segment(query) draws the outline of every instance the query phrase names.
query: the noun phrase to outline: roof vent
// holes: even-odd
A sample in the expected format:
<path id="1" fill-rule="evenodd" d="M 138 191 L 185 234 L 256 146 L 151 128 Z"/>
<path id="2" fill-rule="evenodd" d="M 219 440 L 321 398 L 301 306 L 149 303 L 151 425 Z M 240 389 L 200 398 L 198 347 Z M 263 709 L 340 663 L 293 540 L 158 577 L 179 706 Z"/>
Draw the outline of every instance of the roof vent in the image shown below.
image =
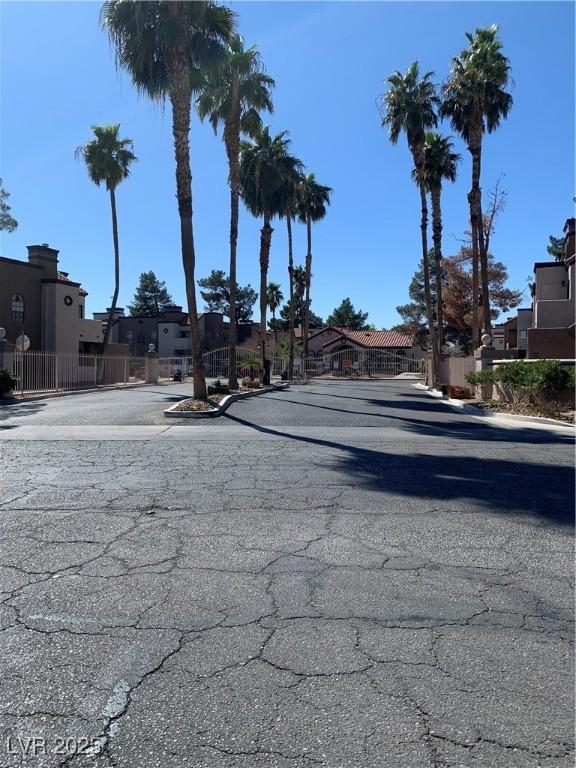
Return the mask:
<path id="1" fill-rule="evenodd" d="M 42 247 L 44 247 L 48 248 L 49 246 L 49 244 L 47 243 L 42 243 Z"/>

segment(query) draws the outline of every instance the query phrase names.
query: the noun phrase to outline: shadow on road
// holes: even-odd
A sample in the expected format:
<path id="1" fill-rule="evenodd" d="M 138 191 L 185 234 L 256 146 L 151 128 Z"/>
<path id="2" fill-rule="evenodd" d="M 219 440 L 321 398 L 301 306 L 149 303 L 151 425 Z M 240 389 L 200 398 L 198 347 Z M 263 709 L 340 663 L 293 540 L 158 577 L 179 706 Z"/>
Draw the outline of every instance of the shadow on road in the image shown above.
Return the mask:
<path id="1" fill-rule="evenodd" d="M 340 470 L 355 482 L 375 491 L 439 500 L 471 499 L 481 502 L 489 511 L 529 513 L 564 526 L 574 526 L 574 469 L 568 465 L 528 463 L 511 459 L 502 460 L 453 455 L 403 454 L 378 451 L 320 438 L 298 435 L 279 429 L 262 426 L 227 413 L 222 417 L 263 433 L 341 451 Z M 548 443 L 563 444 L 571 440 L 562 436 L 528 428 L 505 429 L 505 434 L 497 440 L 524 443 Z M 444 432 L 452 438 L 470 439 L 467 422 L 454 422 Z M 504 430 L 477 425 L 484 432 L 482 440 L 494 439 L 494 434 Z M 424 423 L 418 421 L 413 430 L 427 435 L 428 430 Z M 472 439 L 480 439 L 478 435 L 473 435 Z"/>
<path id="2" fill-rule="evenodd" d="M 5 401 L 0 406 L 0 422 L 10 419 L 20 417 L 25 417 L 40 412 L 45 406 L 45 402 L 29 401 L 22 401 L 14 399 L 13 401 Z M 4 430 L 9 427 L 3 426 Z"/>
<path id="3" fill-rule="evenodd" d="M 493 442 L 549 443 L 556 444 L 560 443 L 571 444 L 574 439 L 569 435 L 562 435 L 544 430 L 526 428 L 509 428 L 464 418 L 450 407 L 440 402 L 422 402 L 418 400 L 407 400 L 402 403 L 386 400 L 367 400 L 363 401 L 379 408 L 426 412 L 426 418 L 414 418 L 392 414 L 338 408 L 306 401 L 282 398 L 282 404 L 311 408 L 347 414 L 351 416 L 361 416 L 398 422 L 395 426 L 410 432 L 432 436 L 463 440 L 477 440 Z M 435 414 L 444 418 L 438 421 L 429 421 L 429 414 Z M 260 399 L 278 400 L 276 398 L 266 395 Z M 255 424 L 250 423 L 255 428 L 259 427 Z M 479 416 L 485 416 L 482 412 Z M 227 414 L 228 418 L 233 418 Z"/>

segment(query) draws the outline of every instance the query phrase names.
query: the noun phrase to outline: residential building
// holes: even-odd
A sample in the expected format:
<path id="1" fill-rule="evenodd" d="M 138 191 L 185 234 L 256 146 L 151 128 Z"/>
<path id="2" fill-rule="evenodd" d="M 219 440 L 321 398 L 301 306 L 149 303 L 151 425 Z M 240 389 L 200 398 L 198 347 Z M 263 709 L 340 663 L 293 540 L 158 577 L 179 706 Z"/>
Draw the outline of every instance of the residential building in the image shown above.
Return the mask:
<path id="1" fill-rule="evenodd" d="M 162 312 L 155 316 L 126 316 L 123 308 L 116 308 L 110 334 L 111 341 L 128 345 L 131 356 L 143 356 L 148 350 L 151 343 L 161 357 L 190 357 L 192 352 L 190 329 L 187 313 L 178 305 L 172 305 L 164 308 Z M 198 316 L 202 353 L 226 346 L 228 342 L 228 332 L 229 324 L 224 322 L 223 314 L 207 312 Z M 94 317 L 106 324 L 109 310 L 105 312 L 94 313 Z M 243 324 L 240 324 L 240 338 L 244 338 Z M 252 324 L 246 324 L 251 329 Z"/>
<path id="2" fill-rule="evenodd" d="M 521 308 L 517 310 L 517 315 L 510 318 L 504 322 L 493 327 L 492 335 L 494 348 L 498 350 L 517 350 L 517 358 L 523 358 L 527 356 L 528 342 L 528 331 L 532 327 L 533 319 L 533 313 L 532 308 Z"/>
<path id="3" fill-rule="evenodd" d="M 575 344 L 575 307 L 576 293 L 575 218 L 566 220 L 564 228 L 565 237 L 563 254 L 561 258 L 554 261 L 535 262 L 534 267 L 533 299 L 532 307 L 519 309 L 516 315 L 493 327 L 493 346 L 505 358 L 533 358 L 574 359 L 576 355 Z"/>
<path id="4" fill-rule="evenodd" d="M 58 259 L 59 251 L 45 244 L 27 246 L 28 261 L 0 257 L 0 327 L 5 328 L 7 344 L 13 345 L 22 333 L 30 338 L 30 349 L 57 352 L 61 354 L 75 354 L 101 351 L 103 339 L 103 328 L 101 322 L 85 318 L 85 302 L 87 294 L 79 282 L 72 281 L 68 273 L 58 270 Z"/>
<path id="5" fill-rule="evenodd" d="M 347 349 L 368 350 L 378 350 L 389 353 L 407 355 L 413 358 L 421 357 L 421 350 L 413 344 L 412 338 L 405 334 L 394 331 L 380 330 L 353 330 L 341 327 L 331 326 L 315 330 L 310 333 L 308 339 L 309 356 L 322 356 Z M 297 329 L 296 337 L 301 339 L 301 329 Z"/>
<path id="6" fill-rule="evenodd" d="M 560 261 L 538 262 L 534 264 L 535 279 L 532 326 L 528 331 L 528 357 L 533 358 L 543 357 L 573 359 L 575 355 L 575 338 L 576 242 L 575 219 L 571 218 L 566 221 L 564 228 L 565 237 L 564 254 Z"/>

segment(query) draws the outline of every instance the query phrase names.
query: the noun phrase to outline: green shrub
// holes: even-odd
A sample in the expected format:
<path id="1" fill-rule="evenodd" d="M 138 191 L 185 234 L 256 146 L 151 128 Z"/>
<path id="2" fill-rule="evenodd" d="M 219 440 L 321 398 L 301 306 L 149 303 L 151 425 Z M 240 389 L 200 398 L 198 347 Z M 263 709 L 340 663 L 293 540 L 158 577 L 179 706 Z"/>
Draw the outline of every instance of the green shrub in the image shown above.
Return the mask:
<path id="1" fill-rule="evenodd" d="M 17 380 L 9 371 L 5 369 L 0 369 L 0 397 L 4 397 L 5 395 L 9 393 L 15 388 L 17 384 Z"/>
<path id="2" fill-rule="evenodd" d="M 473 386 L 478 386 L 484 384 L 490 384 L 494 383 L 495 379 L 495 372 L 491 369 L 484 369 L 482 370 L 465 374 L 465 378 L 467 382 Z"/>
<path id="3" fill-rule="evenodd" d="M 525 398 L 536 399 L 553 399 L 559 396 L 562 391 L 569 387 L 574 378 L 573 370 L 564 366 L 557 360 L 539 360 L 532 363 L 521 361 L 499 365 L 495 372 L 495 379 L 500 384 L 504 395 L 515 402 L 519 402 Z"/>
<path id="4" fill-rule="evenodd" d="M 570 386 L 572 377 L 569 369 L 556 360 L 540 360 L 528 366 L 531 369 L 526 377 L 525 386 L 531 395 L 541 396 L 548 399 L 552 399 L 559 395 L 562 391 Z"/>

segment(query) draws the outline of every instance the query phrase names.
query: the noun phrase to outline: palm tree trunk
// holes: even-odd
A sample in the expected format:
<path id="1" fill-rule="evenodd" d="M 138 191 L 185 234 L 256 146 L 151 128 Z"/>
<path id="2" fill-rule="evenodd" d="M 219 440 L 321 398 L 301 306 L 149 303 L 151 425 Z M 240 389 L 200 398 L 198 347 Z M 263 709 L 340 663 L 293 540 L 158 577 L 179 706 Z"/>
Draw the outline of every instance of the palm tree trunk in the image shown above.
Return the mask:
<path id="1" fill-rule="evenodd" d="M 421 233 L 425 299 L 427 320 L 429 329 L 430 341 L 432 352 L 432 384 L 436 385 L 439 371 L 438 368 L 438 349 L 437 345 L 431 296 L 429 258 L 427 240 L 427 230 L 428 214 L 425 184 L 421 182 L 419 185 L 421 201 Z"/>
<path id="2" fill-rule="evenodd" d="M 442 283 L 442 226 L 441 203 L 441 187 L 439 186 L 432 190 L 431 194 L 432 204 L 432 212 L 433 236 L 435 259 L 436 294 L 437 300 L 437 341 L 439 353 L 441 352 L 444 341 L 443 334 L 443 306 Z"/>
<path id="3" fill-rule="evenodd" d="M 289 352 L 288 375 L 289 380 L 293 380 L 294 364 L 294 348 L 295 318 L 294 295 L 293 260 L 293 245 L 292 241 L 291 212 L 286 217 L 287 222 L 288 242 L 288 261 L 289 283 L 290 309 L 289 330 L 290 330 L 289 345 Z"/>
<path id="4" fill-rule="evenodd" d="M 237 359 L 236 350 L 238 333 L 237 332 L 237 313 L 236 309 L 237 293 L 237 281 L 236 277 L 239 204 L 240 189 L 239 170 L 239 127 L 234 123 L 230 128 L 230 132 L 225 132 L 225 141 L 229 164 L 229 181 L 231 194 L 230 233 L 230 255 L 229 278 L 230 307 L 229 314 L 229 346 L 228 379 L 230 389 L 238 389 L 237 370 Z"/>
<path id="5" fill-rule="evenodd" d="M 192 349 L 194 389 L 194 397 L 206 400 L 207 393 L 200 339 L 195 290 L 195 255 L 192 216 L 192 184 L 189 149 L 189 140 L 191 101 L 192 95 L 188 77 L 181 74 L 186 69 L 178 67 L 174 75 L 171 79 L 170 98 L 173 114 L 173 131 L 176 165 L 177 200 L 180 219 L 182 260 L 184 270 Z"/>
<path id="6" fill-rule="evenodd" d="M 477 147 L 477 183 L 478 187 L 477 198 L 477 222 L 478 240 L 480 264 L 480 271 L 482 298 L 483 319 L 484 333 L 492 334 L 491 323 L 489 285 L 487 245 L 484 234 L 484 226 L 481 199 L 481 189 L 480 185 L 481 169 L 482 138 L 480 133 L 480 136 Z"/>
<path id="7" fill-rule="evenodd" d="M 119 246 L 115 192 L 114 188 L 110 188 L 110 198 L 112 218 L 114 253 L 115 286 L 103 340 L 102 354 L 105 355 L 109 340 L 113 320 L 116 308 L 119 292 L 120 268 Z"/>
<path id="8" fill-rule="evenodd" d="M 476 349 L 480 344 L 478 303 L 479 289 L 479 279 L 478 271 L 480 254 L 479 229 L 481 215 L 480 202 L 480 164 L 478 130 L 474 128 L 471 132 L 468 146 L 472 159 L 472 185 L 468 198 L 470 209 L 470 216 L 472 239 L 472 350 Z"/>
<path id="9" fill-rule="evenodd" d="M 305 271 L 306 275 L 305 288 L 304 316 L 303 321 L 303 349 L 304 359 L 306 360 L 308 353 L 309 320 L 310 308 L 310 295 L 311 273 L 312 253 L 311 218 L 308 212 L 306 221 L 307 231 L 307 252 L 305 264 Z"/>
<path id="10" fill-rule="evenodd" d="M 270 225 L 270 214 L 265 212 L 263 226 L 261 230 L 260 255 L 260 312 L 261 316 L 260 329 L 261 359 L 262 357 L 262 369 L 264 372 L 264 365 L 266 358 L 266 324 L 267 302 L 267 281 L 271 240 L 273 229 Z"/>

